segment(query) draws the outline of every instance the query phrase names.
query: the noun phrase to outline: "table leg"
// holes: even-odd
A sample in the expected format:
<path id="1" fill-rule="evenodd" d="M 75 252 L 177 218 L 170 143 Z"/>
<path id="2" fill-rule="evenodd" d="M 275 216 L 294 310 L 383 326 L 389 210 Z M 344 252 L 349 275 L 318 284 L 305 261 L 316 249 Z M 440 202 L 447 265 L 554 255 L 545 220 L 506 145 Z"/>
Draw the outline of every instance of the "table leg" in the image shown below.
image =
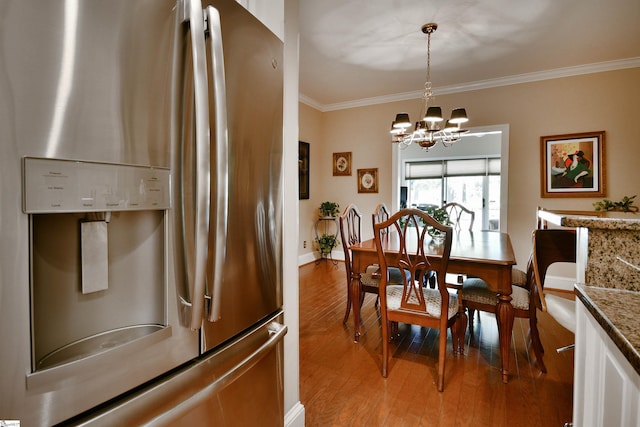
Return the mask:
<path id="1" fill-rule="evenodd" d="M 351 278 L 350 287 L 351 297 L 351 301 L 354 323 L 354 343 L 358 343 L 360 336 L 360 304 L 361 282 L 356 278 Z"/>
<path id="2" fill-rule="evenodd" d="M 496 315 L 498 323 L 498 331 L 499 335 L 503 383 L 507 383 L 509 375 L 509 365 L 510 349 L 514 319 L 514 310 L 511 301 L 512 299 L 510 295 L 501 295 L 498 296 L 499 301 L 496 310 Z"/>

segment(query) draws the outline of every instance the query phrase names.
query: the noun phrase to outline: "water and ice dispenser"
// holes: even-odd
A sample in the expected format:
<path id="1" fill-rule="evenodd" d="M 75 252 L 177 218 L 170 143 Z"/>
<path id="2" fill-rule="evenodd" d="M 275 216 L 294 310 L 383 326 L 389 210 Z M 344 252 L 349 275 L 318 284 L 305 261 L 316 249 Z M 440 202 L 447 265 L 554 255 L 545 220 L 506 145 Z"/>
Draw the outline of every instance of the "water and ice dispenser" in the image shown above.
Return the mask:
<path id="1" fill-rule="evenodd" d="M 26 157 L 24 161 L 23 209 L 30 221 L 31 310 L 32 314 L 32 369 L 36 372 L 97 354 L 111 348 L 166 329 L 167 273 L 166 269 L 167 213 L 170 204 L 169 183 L 169 169 L 152 167 Z"/>

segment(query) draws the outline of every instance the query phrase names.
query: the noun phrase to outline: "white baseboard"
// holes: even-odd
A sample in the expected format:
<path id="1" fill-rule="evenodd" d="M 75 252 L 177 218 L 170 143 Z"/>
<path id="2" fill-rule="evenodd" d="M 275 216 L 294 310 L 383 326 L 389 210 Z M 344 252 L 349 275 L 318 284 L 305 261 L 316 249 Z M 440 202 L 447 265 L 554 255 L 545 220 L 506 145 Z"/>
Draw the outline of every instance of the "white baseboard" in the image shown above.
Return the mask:
<path id="1" fill-rule="evenodd" d="M 299 266 L 310 263 L 315 261 L 316 257 L 314 253 L 310 252 L 305 254 L 299 255 L 298 260 L 298 266 Z"/>
<path id="2" fill-rule="evenodd" d="M 318 259 L 318 252 L 309 252 L 305 254 L 299 255 L 298 260 L 298 266 L 314 262 Z M 332 259 L 340 261 L 344 261 L 344 253 L 341 251 L 334 251 L 332 254 Z"/>
<path id="3" fill-rule="evenodd" d="M 301 402 L 297 402 L 285 415 L 284 424 L 285 427 L 305 427 L 305 409 Z"/>

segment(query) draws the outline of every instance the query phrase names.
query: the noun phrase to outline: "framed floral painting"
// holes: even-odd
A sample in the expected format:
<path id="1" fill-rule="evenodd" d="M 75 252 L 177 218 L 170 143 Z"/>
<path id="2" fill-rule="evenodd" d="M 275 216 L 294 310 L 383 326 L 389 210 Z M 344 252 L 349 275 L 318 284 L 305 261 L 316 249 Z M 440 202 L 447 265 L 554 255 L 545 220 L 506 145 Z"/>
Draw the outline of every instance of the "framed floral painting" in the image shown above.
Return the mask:
<path id="1" fill-rule="evenodd" d="M 351 169 L 351 152 L 340 152 L 338 153 L 333 153 L 333 176 L 349 176 L 352 174 Z"/>
<path id="2" fill-rule="evenodd" d="M 604 150 L 605 140 L 605 131 L 590 132 L 559 135 L 541 137 L 541 197 L 602 197 L 606 195 L 605 188 L 605 154 Z"/>
<path id="3" fill-rule="evenodd" d="M 358 189 L 358 193 L 378 193 L 378 168 L 371 168 L 367 169 L 357 169 Z"/>

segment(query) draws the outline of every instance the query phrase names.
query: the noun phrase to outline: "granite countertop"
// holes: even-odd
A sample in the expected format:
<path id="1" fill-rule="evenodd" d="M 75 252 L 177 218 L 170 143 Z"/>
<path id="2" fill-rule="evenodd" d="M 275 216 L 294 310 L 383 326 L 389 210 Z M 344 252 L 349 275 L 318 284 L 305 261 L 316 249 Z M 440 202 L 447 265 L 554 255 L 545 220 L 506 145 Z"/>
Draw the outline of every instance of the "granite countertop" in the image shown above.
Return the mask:
<path id="1" fill-rule="evenodd" d="M 578 267 L 584 269 L 578 271 L 578 282 L 598 287 L 623 289 L 640 292 L 640 235 L 640 214 L 631 212 L 599 211 L 538 210 L 538 217 L 552 224 L 569 227 L 578 227 Z"/>
<path id="2" fill-rule="evenodd" d="M 640 292 L 576 284 L 575 289 L 577 297 L 583 302 L 585 306 L 637 372 L 640 376 Z"/>
<path id="3" fill-rule="evenodd" d="M 640 230 L 640 214 L 632 212 L 621 212 L 607 211 L 603 212 L 597 211 L 556 211 L 552 210 L 546 211 L 543 210 L 539 211 L 539 217 L 553 224 L 568 227 L 584 227 L 594 229 Z"/>

